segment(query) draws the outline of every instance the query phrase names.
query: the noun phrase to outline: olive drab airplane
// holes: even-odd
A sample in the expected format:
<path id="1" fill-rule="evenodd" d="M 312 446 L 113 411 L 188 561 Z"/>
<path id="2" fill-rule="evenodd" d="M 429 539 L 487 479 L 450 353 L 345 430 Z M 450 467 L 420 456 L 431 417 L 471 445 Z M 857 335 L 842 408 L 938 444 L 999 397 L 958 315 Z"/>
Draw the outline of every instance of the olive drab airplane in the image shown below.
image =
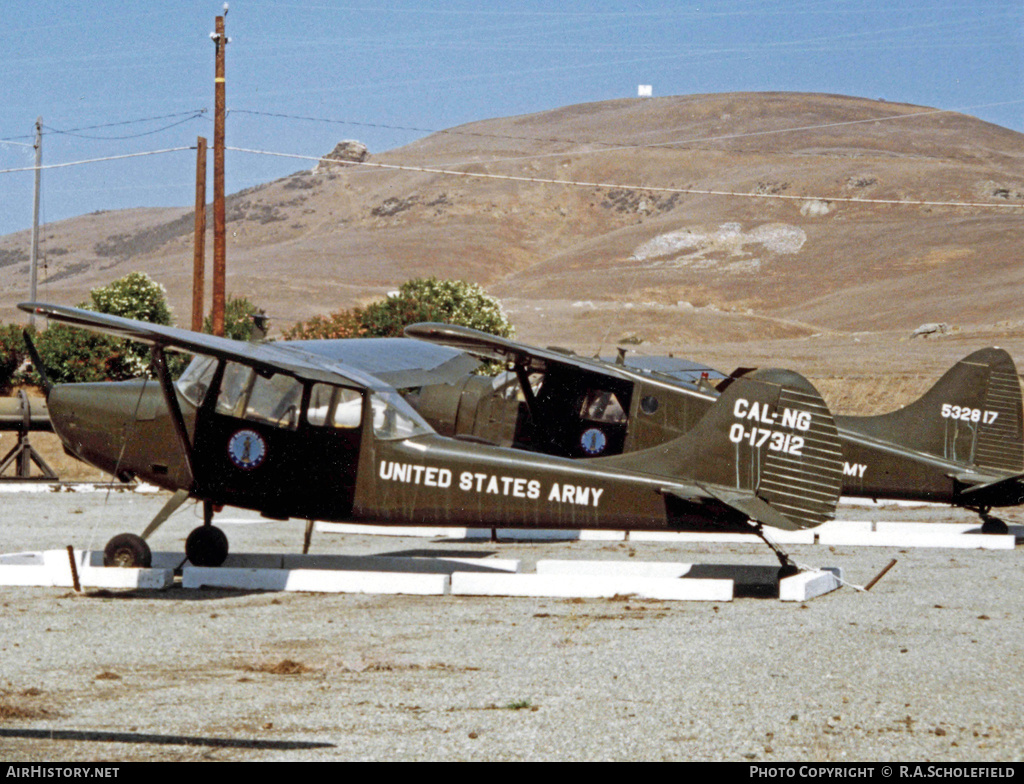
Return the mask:
<path id="1" fill-rule="evenodd" d="M 783 370 L 758 370 L 720 381 L 713 398 L 705 391 L 694 401 L 671 384 L 542 350 L 516 353 L 514 389 L 470 373 L 479 360 L 457 348 L 404 338 L 247 343 L 56 305 L 25 303 L 18 307 L 58 322 L 150 344 L 154 378 L 119 382 L 45 385 L 52 426 L 70 453 L 122 479 L 137 477 L 174 493 L 141 535 L 121 534 L 107 543 L 106 562 L 142 566 L 151 557 L 145 539 L 190 497 L 202 501 L 204 523 L 188 536 L 185 552 L 194 565 L 221 565 L 228 554 L 227 538 L 211 521 L 223 504 L 253 509 L 268 517 L 406 525 L 637 530 L 677 530 L 703 526 L 758 533 L 775 551 L 785 570 L 795 568 L 764 534 L 764 527 L 807 529 L 832 518 L 843 482 L 843 462 L 836 424 L 820 395 L 801 375 Z M 169 350 L 195 355 L 178 380 L 172 380 L 165 356 Z M 37 369 L 46 372 L 30 342 Z M 674 420 L 682 411 L 685 428 Z"/>
<path id="2" fill-rule="evenodd" d="M 622 353 L 616 361 L 583 358 L 557 349 L 536 349 L 460 326 L 420 323 L 407 328 L 406 335 L 461 349 L 477 356 L 506 363 L 510 372 L 494 380 L 468 374 L 460 381 L 424 386 L 411 400 L 436 431 L 456 437 L 476 437 L 502 444 L 573 458 L 617 455 L 646 450 L 684 435 L 714 407 L 734 377 L 745 377 L 743 368 L 728 377 L 708 367 L 672 357 L 627 357 Z M 986 347 L 957 362 L 922 398 L 897 411 L 877 416 L 834 416 L 842 447 L 843 495 L 876 499 L 918 500 L 956 505 L 979 513 L 985 532 L 1006 532 L 1006 524 L 989 513 L 994 508 L 1024 504 L 1024 435 L 1021 387 L 1013 359 L 1002 349 Z M 759 408 L 736 403 L 730 436 L 738 440 L 776 438 Z"/>

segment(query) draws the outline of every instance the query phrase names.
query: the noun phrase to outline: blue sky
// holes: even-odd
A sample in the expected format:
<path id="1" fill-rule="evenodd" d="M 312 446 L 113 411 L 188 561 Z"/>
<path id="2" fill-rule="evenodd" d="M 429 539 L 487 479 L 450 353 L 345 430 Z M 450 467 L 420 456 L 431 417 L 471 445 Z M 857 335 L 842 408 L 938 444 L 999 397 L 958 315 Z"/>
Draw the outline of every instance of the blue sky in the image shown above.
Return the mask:
<path id="1" fill-rule="evenodd" d="M 540 111 L 570 104 L 636 96 L 637 84 L 651 84 L 655 96 L 740 91 L 804 91 L 854 95 L 956 110 L 1024 132 L 1024 8 L 1018 0 L 906 0 L 901 6 L 888 0 L 762 0 L 593 2 L 474 2 L 410 0 L 370 3 L 317 0 L 234 0 L 227 16 L 227 145 L 303 155 L 323 155 L 340 139 L 357 138 L 374 153 L 400 146 L 434 131 L 477 120 Z M 200 134 L 212 140 L 214 45 L 208 36 L 223 5 L 220 0 L 162 0 L 110 1 L 4 0 L 0 38 L 0 170 L 32 166 L 35 118 L 44 118 L 43 163 L 48 165 L 191 146 Z M 189 206 L 193 203 L 195 153 L 187 150 L 43 170 L 42 215 L 44 223 L 98 210 L 148 206 Z M 312 166 L 302 161 L 229 152 L 226 165 L 228 193 Z M 0 174 L 0 235 L 29 227 L 32 219 L 32 171 L 5 171 Z"/>

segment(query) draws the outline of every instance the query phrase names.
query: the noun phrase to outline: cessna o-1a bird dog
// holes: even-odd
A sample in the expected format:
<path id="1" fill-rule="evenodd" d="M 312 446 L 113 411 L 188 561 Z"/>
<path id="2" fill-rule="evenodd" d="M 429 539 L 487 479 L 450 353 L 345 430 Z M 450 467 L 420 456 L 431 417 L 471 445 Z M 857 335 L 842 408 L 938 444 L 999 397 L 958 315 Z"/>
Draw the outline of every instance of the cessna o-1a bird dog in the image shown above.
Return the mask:
<path id="1" fill-rule="evenodd" d="M 764 535 L 763 527 L 801 530 L 831 519 L 844 481 L 840 437 L 827 405 L 807 379 L 786 370 L 758 370 L 720 381 L 712 400 L 678 394 L 678 388 L 634 372 L 632 379 L 561 355 L 564 364 L 548 363 L 554 352 L 516 353 L 515 391 L 487 377 L 468 375 L 479 361 L 457 348 L 409 339 L 320 340 L 252 344 L 56 305 L 28 303 L 18 307 L 56 321 L 150 344 L 155 380 L 45 386 L 53 427 L 70 453 L 122 479 L 138 477 L 175 493 L 141 536 L 123 533 L 107 543 L 107 562 L 143 566 L 150 557 L 145 539 L 189 497 L 202 501 L 205 522 L 188 536 L 185 553 L 194 565 L 219 565 L 227 558 L 228 540 L 212 523 L 214 511 L 225 504 L 254 509 L 268 517 L 406 525 L 635 530 L 675 530 L 708 527 L 755 532 L 774 549 L 785 570 L 796 568 Z M 167 350 L 196 355 L 176 383 L 167 370 Z M 483 400 L 490 400 L 500 434 L 482 426 L 489 414 Z M 680 410 L 688 413 L 685 429 L 671 420 Z M 533 370 L 534 362 L 547 368 L 539 380 Z M 38 370 L 45 370 L 30 345 Z"/>
<path id="2" fill-rule="evenodd" d="M 750 372 L 740 369 L 728 377 L 705 366 L 671 357 L 621 357 L 615 362 L 587 359 L 560 350 L 538 349 L 463 327 L 438 324 L 420 324 L 406 328 L 409 335 L 506 363 L 512 369 L 503 382 L 467 375 L 460 381 L 423 386 L 410 400 L 437 431 L 457 437 L 479 437 L 502 444 L 570 457 L 608 456 L 651 449 L 687 433 L 720 402 L 732 379 Z M 834 416 L 842 447 L 843 495 L 879 499 L 901 499 L 947 503 L 973 510 L 982 517 L 984 532 L 1006 532 L 1006 524 L 989 514 L 992 508 L 1024 504 L 1024 434 L 1021 387 L 1013 359 L 1002 349 L 986 347 L 957 362 L 923 397 L 898 411 L 876 416 Z M 772 437 L 759 408 L 735 404 L 730 436 L 756 444 Z"/>

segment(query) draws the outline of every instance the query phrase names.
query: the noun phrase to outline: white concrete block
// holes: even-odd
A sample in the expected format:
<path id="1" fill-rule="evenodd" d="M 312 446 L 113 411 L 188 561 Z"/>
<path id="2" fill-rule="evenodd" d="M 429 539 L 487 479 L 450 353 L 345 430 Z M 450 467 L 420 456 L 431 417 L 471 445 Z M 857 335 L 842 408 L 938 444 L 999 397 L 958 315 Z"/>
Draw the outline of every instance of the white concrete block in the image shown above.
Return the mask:
<path id="1" fill-rule="evenodd" d="M 863 528 L 849 527 L 841 528 L 837 526 L 819 532 L 818 543 L 823 545 L 940 548 L 961 549 L 986 549 L 991 550 L 1014 549 L 1016 545 L 1016 537 L 1012 534 L 1001 535 L 995 534 L 969 534 L 954 532 L 942 532 L 934 530 L 916 531 L 894 531 L 878 530 L 873 532 Z"/>
<path id="2" fill-rule="evenodd" d="M 56 585 L 50 570 L 41 565 L 5 564 L 0 567 L 0 586 L 52 586 Z M 72 584 L 68 578 L 68 585 Z"/>
<path id="3" fill-rule="evenodd" d="M 763 541 L 754 534 L 737 533 L 634 531 L 629 534 L 629 540 L 635 542 L 673 542 L 682 543 L 701 542 L 764 545 Z M 807 529 L 796 531 L 788 531 L 770 528 L 766 530 L 770 539 L 779 544 L 814 544 L 814 529 Z"/>
<path id="4" fill-rule="evenodd" d="M 425 574 L 292 569 L 294 570 L 196 567 L 188 566 L 182 570 L 182 584 L 184 588 L 218 587 L 250 590 L 385 594 L 443 595 L 448 592 L 449 579 L 447 574 Z"/>
<path id="5" fill-rule="evenodd" d="M 42 553 L 29 551 L 27 552 L 4 554 L 0 555 L 0 565 L 43 565 Z"/>
<path id="6" fill-rule="evenodd" d="M 152 553 L 151 568 L 173 570 L 181 568 L 186 559 L 184 552 L 174 552 L 156 551 Z M 88 566 L 100 568 L 104 568 L 104 553 L 100 551 L 84 551 L 83 562 L 84 566 Z"/>
<path id="7" fill-rule="evenodd" d="M 417 556 L 412 558 L 413 561 L 435 562 L 445 564 L 451 564 L 456 567 L 464 565 L 478 567 L 499 572 L 519 573 L 521 568 L 521 561 L 517 559 L 477 558 L 445 557 L 434 558 Z"/>
<path id="8" fill-rule="evenodd" d="M 779 597 L 781 601 L 805 601 L 838 589 L 841 585 L 842 569 L 832 567 L 820 570 L 802 572 L 779 581 Z"/>
<path id="9" fill-rule="evenodd" d="M 315 531 L 324 533 L 412 537 L 433 538 L 446 538 L 457 539 L 474 538 L 468 534 L 472 529 L 461 527 L 426 527 L 354 524 L 345 523 L 316 522 L 314 527 Z M 490 538 L 490 529 L 476 529 L 481 531 L 480 539 L 486 531 L 486 537 Z"/>
<path id="10" fill-rule="evenodd" d="M 663 600 L 732 601 L 734 583 L 730 580 L 696 580 L 663 578 L 533 574 L 505 575 L 457 572 L 451 576 L 451 594 L 457 595 L 510 596 L 566 598 L 607 598 L 632 595 L 637 597 Z"/>
<path id="11" fill-rule="evenodd" d="M 146 569 L 108 567 L 85 567 L 79 571 L 80 586 L 84 587 L 107 588 L 127 588 L 157 590 L 163 590 L 169 588 L 174 582 L 173 570 L 152 568 Z"/>
<path id="12" fill-rule="evenodd" d="M 599 530 L 581 530 L 578 538 L 582 541 L 593 541 L 616 542 L 626 541 L 628 538 L 627 532 L 619 530 L 608 530 L 603 529 Z"/>
<path id="13" fill-rule="evenodd" d="M 664 562 L 605 560 L 598 561 L 588 560 L 569 560 L 547 559 L 536 562 L 536 573 L 548 575 L 577 575 L 673 578 L 680 578 L 690 571 L 692 564 L 672 562 Z"/>
<path id="14" fill-rule="evenodd" d="M 130 569 L 95 567 L 88 565 L 91 561 L 91 553 L 87 551 L 74 551 L 75 562 L 81 588 L 165 589 L 173 583 L 173 571 L 166 569 Z M 73 587 L 74 582 L 67 550 L 51 550 L 36 554 L 38 558 L 34 564 L 0 565 L 0 585 Z"/>

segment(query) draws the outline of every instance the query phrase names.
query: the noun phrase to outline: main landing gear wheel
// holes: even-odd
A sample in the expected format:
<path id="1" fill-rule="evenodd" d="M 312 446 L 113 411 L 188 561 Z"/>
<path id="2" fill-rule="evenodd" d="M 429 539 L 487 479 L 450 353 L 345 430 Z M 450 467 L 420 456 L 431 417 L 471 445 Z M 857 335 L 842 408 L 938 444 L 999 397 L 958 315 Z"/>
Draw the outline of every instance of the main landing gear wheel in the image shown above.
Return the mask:
<path id="1" fill-rule="evenodd" d="M 113 537 L 107 544 L 104 550 L 104 566 L 109 567 L 136 568 L 150 568 L 152 561 L 151 551 L 145 540 L 136 534 L 125 533 Z"/>
<path id="2" fill-rule="evenodd" d="M 186 540 L 185 551 L 189 561 L 195 566 L 203 566 L 216 567 L 224 563 L 228 554 L 228 539 L 221 529 L 211 525 L 204 525 L 193 530 Z"/>
<path id="3" fill-rule="evenodd" d="M 1001 519 L 986 514 L 982 516 L 982 523 L 981 532 L 984 534 L 1007 534 L 1009 531 L 1007 524 Z"/>

